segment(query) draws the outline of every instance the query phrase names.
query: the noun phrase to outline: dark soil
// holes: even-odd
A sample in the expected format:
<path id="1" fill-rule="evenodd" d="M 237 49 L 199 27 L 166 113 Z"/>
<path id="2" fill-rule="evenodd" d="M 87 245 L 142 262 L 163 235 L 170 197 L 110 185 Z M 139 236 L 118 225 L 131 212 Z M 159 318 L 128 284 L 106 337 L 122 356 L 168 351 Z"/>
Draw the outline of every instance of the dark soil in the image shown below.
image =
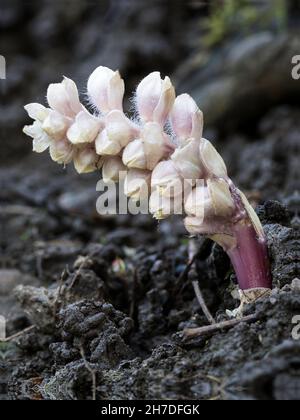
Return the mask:
<path id="1" fill-rule="evenodd" d="M 180 220 L 165 221 L 158 226 L 149 216 L 99 218 L 95 210 L 97 176 L 78 177 L 71 171 L 66 172 L 37 156 L 30 157 L 8 169 L 0 169 L 6 188 L 0 190 L 2 227 L 1 240 L 3 267 L 0 271 L 0 302 L 7 320 L 7 334 L 12 335 L 34 326 L 16 339 L 1 344 L 0 385 L 3 399 L 91 399 L 96 389 L 96 399 L 300 399 L 300 342 L 292 338 L 293 316 L 300 315 L 299 232 L 299 197 L 296 193 L 299 121 L 299 110 L 281 108 L 272 112 L 261 121 L 256 136 L 239 135 L 219 143 L 234 178 L 256 205 L 267 235 L 274 283 L 272 295 L 247 308 L 246 314 L 256 314 L 257 322 L 241 324 L 231 329 L 189 341 L 183 341 L 182 332 L 185 328 L 208 325 L 200 309 L 186 274 L 188 238 Z M 218 321 L 226 319 L 225 311 L 238 305 L 232 293 L 236 288 L 236 279 L 227 257 L 220 248 L 208 240 L 199 240 L 197 262 L 198 277 L 208 306 Z"/>

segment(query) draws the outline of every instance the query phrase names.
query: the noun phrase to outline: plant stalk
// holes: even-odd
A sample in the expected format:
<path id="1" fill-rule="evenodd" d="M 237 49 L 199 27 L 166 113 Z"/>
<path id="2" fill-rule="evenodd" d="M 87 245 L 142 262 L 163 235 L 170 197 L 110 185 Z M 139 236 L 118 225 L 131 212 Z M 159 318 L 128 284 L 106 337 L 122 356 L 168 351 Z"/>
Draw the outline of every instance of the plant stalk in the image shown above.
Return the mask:
<path id="1" fill-rule="evenodd" d="M 236 246 L 226 250 L 230 258 L 236 273 L 241 291 L 242 290 L 257 289 L 259 288 L 270 289 L 272 288 L 272 280 L 268 256 L 267 244 L 265 238 L 259 237 L 253 225 L 239 223 L 234 226 L 234 234 L 236 241 Z"/>

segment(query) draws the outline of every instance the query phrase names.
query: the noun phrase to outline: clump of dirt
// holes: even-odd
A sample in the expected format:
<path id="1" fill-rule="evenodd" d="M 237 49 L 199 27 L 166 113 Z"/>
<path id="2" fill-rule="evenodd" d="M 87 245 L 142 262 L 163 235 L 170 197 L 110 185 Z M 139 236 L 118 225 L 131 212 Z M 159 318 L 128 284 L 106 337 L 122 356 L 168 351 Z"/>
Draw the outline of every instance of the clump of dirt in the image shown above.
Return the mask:
<path id="1" fill-rule="evenodd" d="M 240 147 L 241 163 L 250 150 L 263 149 L 266 162 L 264 188 L 259 190 L 252 168 L 245 184 L 252 201 L 260 204 L 257 209 L 267 236 L 274 286 L 273 294 L 246 308 L 246 314 L 255 314 L 256 321 L 240 324 L 230 329 L 187 341 L 183 340 L 183 329 L 207 325 L 207 321 L 200 309 L 187 273 L 188 239 L 181 222 L 177 219 L 165 221 L 159 226 L 149 217 L 100 218 L 92 209 L 97 196 L 90 186 L 97 179 L 91 175 L 79 180 L 72 172 L 63 173 L 50 165 L 47 172 L 38 167 L 24 173 L 22 165 L 10 168 L 7 191 L 2 192 L 5 235 L 1 237 L 5 268 L 0 274 L 7 281 L 0 291 L 1 302 L 10 303 L 12 310 L 7 316 L 8 335 L 26 331 L 18 337 L 1 345 L 1 353 L 5 359 L 0 369 L 4 397 L 12 399 L 91 399 L 96 395 L 96 399 L 210 399 L 297 399 L 300 380 L 299 341 L 295 340 L 293 318 L 300 314 L 299 267 L 299 220 L 296 208 L 297 198 L 291 187 L 290 174 L 285 177 L 281 191 L 275 176 L 273 187 L 277 201 L 270 200 L 268 187 L 274 174 L 283 170 L 282 161 L 274 161 L 274 149 L 269 149 L 269 137 L 276 138 L 278 127 L 273 124 L 277 112 L 266 117 L 265 127 L 269 121 L 269 134 L 256 148 L 252 138 L 245 137 Z M 228 258 L 221 248 L 209 240 L 199 238 L 196 271 L 204 297 L 213 315 L 220 321 L 226 319 L 226 309 L 233 309 L 240 303 L 234 299 L 237 282 Z M 294 148 L 285 148 L 282 159 L 285 163 L 294 152 Z M 246 177 L 235 164 L 233 170 L 235 179 Z M 249 167 L 256 165 L 258 174 L 262 163 L 254 157 Z M 66 196 L 66 185 L 77 194 Z"/>

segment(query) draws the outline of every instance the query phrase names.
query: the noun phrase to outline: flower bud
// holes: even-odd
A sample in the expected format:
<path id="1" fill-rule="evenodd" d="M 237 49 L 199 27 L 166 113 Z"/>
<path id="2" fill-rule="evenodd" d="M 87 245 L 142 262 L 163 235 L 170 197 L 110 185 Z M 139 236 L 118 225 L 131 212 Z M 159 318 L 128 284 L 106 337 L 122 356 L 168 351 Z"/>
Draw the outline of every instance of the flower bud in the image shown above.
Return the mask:
<path id="1" fill-rule="evenodd" d="M 229 186 L 225 180 L 219 179 L 209 179 L 207 182 L 209 192 L 214 210 L 216 216 L 225 217 L 231 216 L 235 209 L 235 204 L 231 194 Z"/>
<path id="2" fill-rule="evenodd" d="M 150 187 L 151 179 L 151 172 L 149 171 L 134 169 L 130 169 L 127 174 L 124 184 L 124 189 L 125 195 L 129 197 L 135 201 L 142 201 L 149 198 Z"/>
<path id="3" fill-rule="evenodd" d="M 203 114 L 198 107 L 195 101 L 187 94 L 184 94 L 177 97 L 174 104 L 171 114 L 171 123 L 173 130 L 177 137 L 180 143 L 184 143 L 186 139 L 195 138 L 193 139 L 199 140 L 202 138 L 203 130 Z"/>
<path id="4" fill-rule="evenodd" d="M 86 110 L 80 112 L 76 117 L 74 122 L 69 129 L 67 133 L 67 137 L 72 144 L 88 143 L 92 143 L 96 138 L 102 125 L 101 121 L 95 117 L 90 114 Z"/>
<path id="5" fill-rule="evenodd" d="M 194 139 L 190 139 L 186 144 L 176 149 L 171 158 L 176 168 L 184 179 L 188 180 L 195 181 L 204 177 L 204 173 L 200 158 L 199 149 L 199 141 Z"/>
<path id="6" fill-rule="evenodd" d="M 96 153 L 93 147 L 85 147 L 82 149 L 78 149 L 75 154 L 74 157 L 74 165 L 76 170 L 79 174 L 86 173 L 94 172 L 95 170 L 99 168 L 99 157 Z"/>
<path id="7" fill-rule="evenodd" d="M 127 168 L 124 165 L 121 158 L 117 156 L 113 156 L 115 157 L 109 157 L 104 159 L 102 170 L 102 177 L 104 182 L 108 184 L 109 181 L 118 182 L 124 178 L 124 174 L 128 173 L 127 172 Z"/>
<path id="8" fill-rule="evenodd" d="M 53 139 L 56 140 L 60 140 L 66 137 L 66 133 L 70 124 L 70 119 L 65 117 L 59 113 L 51 110 L 46 118 L 43 123 L 42 127 L 45 132 Z"/>
<path id="9" fill-rule="evenodd" d="M 211 143 L 207 139 L 202 139 L 200 146 L 200 157 L 205 168 L 208 173 L 217 177 L 222 177 L 227 178 L 227 169 L 223 159 Z"/>
<path id="10" fill-rule="evenodd" d="M 159 190 L 156 190 L 152 192 L 149 203 L 149 208 L 155 219 L 162 220 L 172 215 L 177 214 L 182 214 L 182 200 L 180 196 L 175 198 L 167 197 L 161 194 Z"/>
<path id="11" fill-rule="evenodd" d="M 113 71 L 109 68 L 101 66 L 94 70 L 94 71 L 89 78 L 88 83 L 88 93 L 90 98 L 92 102 L 101 112 L 105 114 L 113 110 L 123 110 L 123 100 L 125 89 L 124 81 L 122 80 L 118 71 Z"/>
<path id="12" fill-rule="evenodd" d="M 166 160 L 168 161 L 163 161 L 158 164 L 154 169 L 152 173 L 151 184 L 153 190 L 159 190 L 160 194 L 167 197 L 171 197 L 183 194 L 183 180 L 176 168 L 172 160 Z"/>
<path id="13" fill-rule="evenodd" d="M 36 120 L 42 122 L 46 119 L 50 111 L 49 109 L 40 104 L 36 103 L 32 103 L 25 106 L 24 107 L 31 119 Z"/>
<path id="14" fill-rule="evenodd" d="M 79 100 L 79 96 L 77 88 L 75 82 L 65 77 L 61 83 L 54 84 L 50 84 L 48 88 L 47 95 L 47 99 L 50 107 L 54 110 L 67 117 L 74 118 L 83 108 Z"/>
<path id="15" fill-rule="evenodd" d="M 139 131 L 137 127 L 120 111 L 112 111 L 104 118 L 105 124 L 105 128 L 98 136 L 96 140 L 96 148 L 97 154 L 102 155 L 118 155 L 122 150 L 132 140 L 138 135 Z"/>
<path id="16" fill-rule="evenodd" d="M 74 150 L 72 145 L 65 139 L 60 139 L 62 140 L 52 141 L 50 145 L 50 155 L 53 161 L 59 164 L 63 164 L 65 165 L 71 162 L 73 158 Z"/>
<path id="17" fill-rule="evenodd" d="M 139 85 L 136 92 L 137 108 L 141 119 L 144 123 L 152 121 L 162 125 L 164 124 L 171 110 L 175 100 L 175 90 L 169 78 L 167 76 L 163 81 L 159 72 L 153 72 L 144 79 L 142 81 Z"/>

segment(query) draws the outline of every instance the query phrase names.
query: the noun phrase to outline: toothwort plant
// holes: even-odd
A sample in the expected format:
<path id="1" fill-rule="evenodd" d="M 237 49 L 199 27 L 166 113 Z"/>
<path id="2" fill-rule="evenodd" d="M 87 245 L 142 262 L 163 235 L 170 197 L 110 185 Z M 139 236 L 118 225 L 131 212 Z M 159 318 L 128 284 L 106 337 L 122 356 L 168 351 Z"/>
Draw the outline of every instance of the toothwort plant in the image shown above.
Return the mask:
<path id="1" fill-rule="evenodd" d="M 251 300 L 270 289 L 272 285 L 267 253 L 266 239 L 259 219 L 246 197 L 233 183 L 229 177 L 224 161 L 211 143 L 202 137 L 203 129 L 203 115 L 192 98 L 186 94 L 176 97 L 175 90 L 169 78 L 162 79 L 159 72 L 150 73 L 137 87 L 135 98 L 137 116 L 133 121 L 123 113 L 124 82 L 119 73 L 104 67 L 98 67 L 90 76 L 87 86 L 89 101 L 94 111 L 93 115 L 81 104 L 76 84 L 66 77 L 61 83 L 50 85 L 47 93 L 49 108 L 34 103 L 24 107 L 34 121 L 33 125 L 24 127 L 24 132 L 33 138 L 33 151 L 40 153 L 49 148 L 51 157 L 55 162 L 65 165 L 73 161 L 78 173 L 86 173 L 102 169 L 103 180 L 118 182 L 122 173 L 125 195 L 136 201 L 148 199 L 151 212 L 158 221 L 178 212 L 178 208 L 184 208 L 186 229 L 192 235 L 205 235 L 223 247 L 229 256 L 235 269 L 241 291 Z"/>

